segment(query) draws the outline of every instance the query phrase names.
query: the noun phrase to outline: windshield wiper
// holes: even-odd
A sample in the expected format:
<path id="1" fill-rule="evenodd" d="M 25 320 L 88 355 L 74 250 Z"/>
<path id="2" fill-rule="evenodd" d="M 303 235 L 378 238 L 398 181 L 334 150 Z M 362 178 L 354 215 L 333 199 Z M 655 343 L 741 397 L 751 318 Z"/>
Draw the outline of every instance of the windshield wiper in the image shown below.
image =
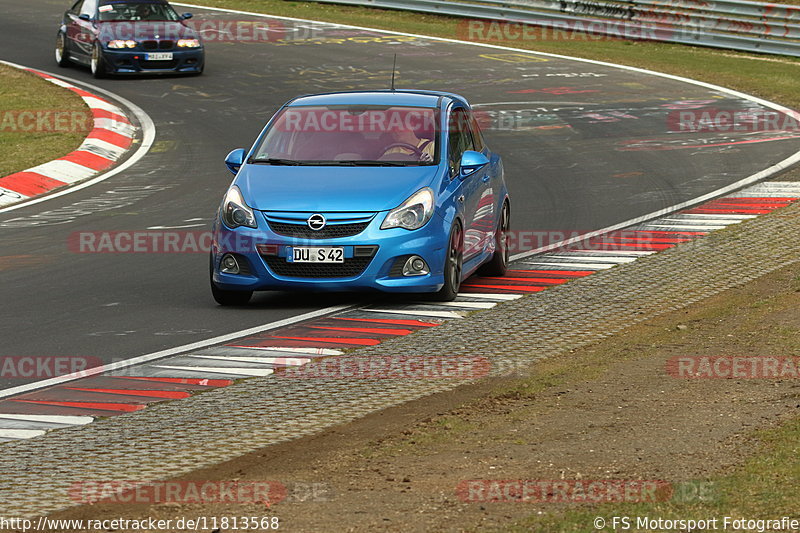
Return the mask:
<path id="1" fill-rule="evenodd" d="M 408 163 L 392 161 L 357 160 L 335 160 L 333 161 L 319 162 L 327 165 L 346 166 L 410 166 Z M 417 163 L 411 162 L 411 166 Z"/>
<path id="2" fill-rule="evenodd" d="M 298 166 L 304 163 L 294 160 L 289 159 L 275 158 L 251 158 L 247 163 L 254 164 L 284 165 Z"/>

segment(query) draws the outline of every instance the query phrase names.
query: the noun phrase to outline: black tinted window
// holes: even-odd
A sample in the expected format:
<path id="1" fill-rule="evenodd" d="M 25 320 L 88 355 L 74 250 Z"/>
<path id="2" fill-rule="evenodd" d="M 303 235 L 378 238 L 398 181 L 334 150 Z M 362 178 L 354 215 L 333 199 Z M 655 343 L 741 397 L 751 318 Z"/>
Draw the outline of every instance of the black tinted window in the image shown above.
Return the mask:
<path id="1" fill-rule="evenodd" d="M 474 149 L 473 141 L 471 136 L 467 114 L 463 108 L 456 108 L 450 113 L 448 140 L 449 138 L 448 159 L 451 173 L 455 173 L 459 167 L 461 157 L 464 151 Z"/>

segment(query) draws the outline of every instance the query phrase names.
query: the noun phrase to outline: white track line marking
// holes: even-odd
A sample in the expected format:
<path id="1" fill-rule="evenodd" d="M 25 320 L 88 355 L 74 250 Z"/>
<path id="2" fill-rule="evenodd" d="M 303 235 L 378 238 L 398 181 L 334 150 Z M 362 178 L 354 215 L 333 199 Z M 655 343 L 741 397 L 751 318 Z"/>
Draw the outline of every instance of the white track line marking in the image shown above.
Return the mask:
<path id="1" fill-rule="evenodd" d="M 611 257 L 616 257 L 633 256 L 638 257 L 658 253 L 655 251 L 640 251 L 618 250 L 602 250 L 582 249 L 580 250 L 575 250 L 574 253 L 579 253 L 583 254 L 587 257 L 591 256 L 596 259 L 604 259 L 606 256 Z M 662 244 L 660 243 L 649 243 L 645 241 L 637 241 L 644 245 L 649 244 Z M 556 257 L 554 256 L 546 255 L 545 257 Z M 572 251 L 568 251 L 567 254 L 572 253 Z M 609 244 L 614 246 L 614 243 Z"/>
<path id="2" fill-rule="evenodd" d="M 501 294 L 479 293 L 461 293 L 459 297 L 478 298 L 494 300 L 505 301 L 509 301 L 518 299 L 523 296 L 519 294 Z M 507 276 L 513 277 L 513 273 L 508 273 Z M 456 300 L 458 302 L 458 296 Z"/>
<path id="3" fill-rule="evenodd" d="M 738 220 L 744 220 L 758 217 L 760 215 L 742 214 L 707 214 L 694 213 L 690 214 L 681 214 L 680 216 L 686 219 L 690 219 L 694 218 L 699 220 L 704 219 L 717 220 L 715 219 Z M 724 209 L 724 207 L 714 207 L 713 209 Z"/>
<path id="4" fill-rule="evenodd" d="M 448 311 L 434 311 L 436 310 L 425 311 L 392 309 L 387 309 L 363 308 L 358 311 L 365 312 L 384 313 L 408 315 L 419 316 L 424 316 L 442 318 L 464 318 L 460 313 Z"/>
<path id="5" fill-rule="evenodd" d="M 186 357 L 217 360 L 224 360 L 240 362 L 268 364 L 282 364 L 288 366 L 300 366 L 309 363 L 312 359 L 304 358 L 291 358 L 269 357 L 249 357 L 243 356 L 201 355 L 191 354 Z"/>
<path id="6" fill-rule="evenodd" d="M 189 372 L 194 372 L 199 374 L 208 373 L 217 374 L 240 375 L 251 376 L 255 377 L 259 376 L 261 377 L 268 376 L 274 373 L 273 369 L 244 368 L 234 367 L 199 367 L 183 366 L 161 365 L 150 365 L 154 368 L 177 370 Z"/>
<path id="7" fill-rule="evenodd" d="M 27 414 L 23 415 L 17 414 L 6 414 L 0 413 L 0 420 L 4 419 L 13 420 L 37 422 L 71 425 L 85 425 L 91 423 L 94 419 L 93 417 L 85 416 L 55 415 L 31 415 Z"/>
<path id="8" fill-rule="evenodd" d="M 254 350 L 260 350 L 265 352 L 269 352 L 298 354 L 321 355 L 326 355 L 330 356 L 341 355 L 345 352 L 341 350 L 325 348 L 304 347 L 300 348 L 284 347 L 267 347 L 251 346 L 229 345 L 227 346 L 221 346 L 217 348 L 232 348 Z"/>
<path id="9" fill-rule="evenodd" d="M 581 264 L 584 262 L 598 262 L 619 264 L 632 262 L 636 261 L 638 257 L 624 257 L 606 256 L 598 257 L 586 255 L 570 254 L 561 254 L 557 255 L 545 255 L 540 259 L 555 259 L 574 260 L 577 264 Z"/>
<path id="10" fill-rule="evenodd" d="M 574 270 L 601 270 L 611 268 L 618 265 L 607 263 L 580 263 L 574 262 L 570 263 L 556 262 L 536 262 L 526 261 L 525 265 L 537 265 L 551 267 L 573 267 Z"/>
<path id="11" fill-rule="evenodd" d="M 47 432 L 44 430 L 35 430 L 13 429 L 0 429 L 0 438 L 17 439 L 28 439 L 40 436 L 45 434 Z"/>
<path id="12" fill-rule="evenodd" d="M 62 160 L 55 160 L 38 165 L 27 170 L 27 172 L 32 172 L 67 183 L 71 183 L 88 177 L 92 175 L 96 172 L 88 167 L 83 166 L 70 161 Z"/>
<path id="13" fill-rule="evenodd" d="M 726 225 L 698 225 L 676 224 L 664 224 L 655 223 L 646 225 L 649 227 L 665 228 L 674 229 L 700 231 L 717 230 L 726 228 Z"/>
<path id="14" fill-rule="evenodd" d="M 470 302 L 466 301 L 438 302 L 432 302 L 430 303 L 422 301 L 413 303 L 412 305 L 426 305 L 450 307 L 456 307 L 480 309 L 489 309 L 495 307 L 498 303 L 490 302 Z"/>

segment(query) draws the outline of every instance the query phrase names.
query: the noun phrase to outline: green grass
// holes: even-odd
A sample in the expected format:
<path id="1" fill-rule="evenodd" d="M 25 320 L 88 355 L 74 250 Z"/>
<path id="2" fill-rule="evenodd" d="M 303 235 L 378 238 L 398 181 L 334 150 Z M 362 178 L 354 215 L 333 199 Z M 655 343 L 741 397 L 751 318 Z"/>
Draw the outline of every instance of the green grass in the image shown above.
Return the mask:
<path id="1" fill-rule="evenodd" d="M 50 83 L 31 73 L 0 64 L 0 124 L 6 125 L 0 131 L 0 177 L 14 173 L 65 155 L 79 146 L 92 127 L 91 115 L 81 98 L 74 93 Z M 32 123 L 18 120 L 17 111 L 56 112 L 62 113 L 62 117 L 74 117 L 76 121 L 70 123 L 80 126 L 87 126 L 73 131 L 72 127 L 56 128 L 62 131 L 19 131 Z"/>

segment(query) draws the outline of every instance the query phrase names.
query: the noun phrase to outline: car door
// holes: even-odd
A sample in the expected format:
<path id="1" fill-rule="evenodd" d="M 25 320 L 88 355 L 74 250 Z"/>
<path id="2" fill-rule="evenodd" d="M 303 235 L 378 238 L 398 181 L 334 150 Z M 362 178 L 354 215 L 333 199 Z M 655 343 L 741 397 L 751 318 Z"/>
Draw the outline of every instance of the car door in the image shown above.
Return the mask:
<path id="1" fill-rule="evenodd" d="M 478 247 L 479 251 L 487 251 L 494 242 L 494 235 L 497 225 L 497 192 L 500 186 L 499 180 L 490 163 L 478 171 L 476 178 L 480 180 L 475 219 L 473 230 L 481 241 Z M 472 142 L 472 149 L 490 157 L 491 154 L 486 146 L 478 125 L 471 111 L 467 109 L 467 124 Z"/>
<path id="2" fill-rule="evenodd" d="M 480 232 L 476 232 L 476 216 L 483 183 L 481 177 L 485 172 L 479 171 L 466 176 L 461 175 L 460 160 L 465 150 L 472 150 L 474 146 L 468 124 L 468 117 L 465 107 L 455 106 L 451 109 L 448 121 L 448 162 L 451 179 L 460 181 L 459 190 L 456 197 L 461 205 L 464 224 L 464 240 L 463 255 L 465 261 L 479 253 L 482 239 Z"/>
<path id="3" fill-rule="evenodd" d="M 84 0 L 78 0 L 64 15 L 63 23 L 65 28 L 66 38 L 66 46 L 67 50 L 71 56 L 82 60 L 84 52 L 78 42 L 80 38 L 81 28 L 78 22 L 78 17 L 83 5 Z"/>
<path id="4" fill-rule="evenodd" d="M 91 57 L 93 45 L 96 38 L 96 21 L 98 0 L 82 0 L 74 20 L 76 31 L 75 45 L 79 55 L 87 63 Z M 88 17 L 89 21 L 84 19 Z"/>

